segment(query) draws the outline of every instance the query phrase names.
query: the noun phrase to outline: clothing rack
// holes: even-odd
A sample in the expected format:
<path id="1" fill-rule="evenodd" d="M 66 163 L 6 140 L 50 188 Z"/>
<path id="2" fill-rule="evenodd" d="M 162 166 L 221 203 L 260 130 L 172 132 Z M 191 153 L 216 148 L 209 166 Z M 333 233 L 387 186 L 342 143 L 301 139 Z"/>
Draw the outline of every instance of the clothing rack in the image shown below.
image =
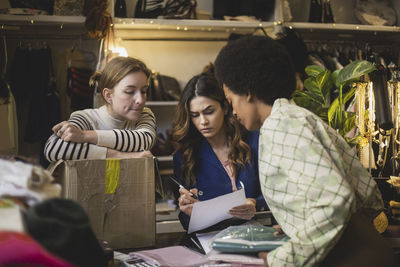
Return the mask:
<path id="1" fill-rule="evenodd" d="M 378 43 L 367 41 L 369 42 L 364 41 L 348 40 L 304 40 L 305 44 L 308 45 L 316 45 L 337 46 L 354 46 L 361 47 L 366 45 L 367 43 L 369 46 L 378 47 L 388 47 L 392 48 L 399 47 L 397 44 L 397 46 L 392 43 L 388 44 L 389 43 Z"/>
<path id="2" fill-rule="evenodd" d="M 400 46 L 392 44 L 387 44 L 380 43 L 380 44 L 361 41 L 340 40 L 326 41 L 316 40 L 318 41 L 308 40 L 304 40 L 305 43 L 309 52 L 321 50 L 329 52 L 345 50 L 358 51 L 367 53 L 374 52 L 380 53 L 381 52 L 389 52 L 394 55 L 398 55 L 400 51 Z"/>

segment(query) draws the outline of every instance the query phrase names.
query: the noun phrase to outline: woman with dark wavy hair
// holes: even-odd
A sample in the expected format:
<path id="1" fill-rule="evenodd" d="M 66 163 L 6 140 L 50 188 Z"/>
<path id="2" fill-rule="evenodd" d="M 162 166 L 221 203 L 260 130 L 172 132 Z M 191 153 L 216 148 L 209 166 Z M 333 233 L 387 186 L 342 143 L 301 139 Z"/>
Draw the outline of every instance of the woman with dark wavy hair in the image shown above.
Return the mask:
<path id="1" fill-rule="evenodd" d="M 238 190 L 243 182 L 247 199 L 245 204 L 231 209 L 230 214 L 238 218 L 248 220 L 252 218 L 257 210 L 265 207 L 265 202 L 261 192 L 258 177 L 257 153 L 259 131 L 247 132 L 233 115 L 230 107 L 225 98 L 223 90 L 218 84 L 211 69 L 192 78 L 185 87 L 179 102 L 173 129 L 173 137 L 176 147 L 176 152 L 174 156 L 174 173 L 184 187 L 190 189 L 189 191 L 183 188 L 179 189 L 179 206 L 181 211 L 179 217 L 183 227 L 187 229 L 194 202 L 207 200 Z"/>

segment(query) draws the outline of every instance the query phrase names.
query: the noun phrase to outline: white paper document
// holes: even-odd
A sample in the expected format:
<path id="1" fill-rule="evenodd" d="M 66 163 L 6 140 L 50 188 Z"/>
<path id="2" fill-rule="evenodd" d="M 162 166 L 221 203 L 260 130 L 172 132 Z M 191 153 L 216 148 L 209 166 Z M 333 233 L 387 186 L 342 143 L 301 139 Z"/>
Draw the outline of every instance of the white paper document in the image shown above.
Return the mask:
<path id="1" fill-rule="evenodd" d="M 219 222 L 234 217 L 229 214 L 229 210 L 234 207 L 245 204 L 246 196 L 243 188 L 239 190 L 228 194 L 226 194 L 209 200 L 196 202 L 193 207 L 188 229 L 188 233 L 191 233 L 200 230 L 204 229 L 215 224 Z"/>
<path id="2" fill-rule="evenodd" d="M 213 232 L 201 233 L 197 233 L 196 236 L 200 243 L 205 253 L 208 254 L 212 249 L 211 245 L 213 238 L 221 231 L 211 231 Z"/>

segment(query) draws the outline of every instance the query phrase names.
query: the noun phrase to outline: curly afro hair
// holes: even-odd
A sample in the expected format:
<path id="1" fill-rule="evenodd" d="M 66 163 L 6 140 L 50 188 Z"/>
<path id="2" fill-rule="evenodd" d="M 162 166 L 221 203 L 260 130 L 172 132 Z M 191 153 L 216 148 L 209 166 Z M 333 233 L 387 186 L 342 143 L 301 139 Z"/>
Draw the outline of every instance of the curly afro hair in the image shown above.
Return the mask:
<path id="1" fill-rule="evenodd" d="M 285 98 L 289 99 L 296 87 L 296 83 L 294 67 L 286 48 L 271 38 L 264 36 L 245 36 L 238 39 L 230 41 L 222 48 L 217 57 L 215 63 L 215 74 L 219 83 L 225 85 L 234 93 L 238 95 L 245 95 L 249 93 L 255 96 L 267 105 L 273 105 L 274 101 L 279 98 Z"/>

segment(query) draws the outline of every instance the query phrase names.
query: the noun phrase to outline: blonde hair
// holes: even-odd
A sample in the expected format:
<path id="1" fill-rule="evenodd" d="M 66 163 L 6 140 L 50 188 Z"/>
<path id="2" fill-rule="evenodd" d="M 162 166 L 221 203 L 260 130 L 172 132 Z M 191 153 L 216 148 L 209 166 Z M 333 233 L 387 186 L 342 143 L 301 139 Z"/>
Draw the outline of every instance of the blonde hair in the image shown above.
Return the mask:
<path id="1" fill-rule="evenodd" d="M 135 58 L 129 57 L 114 57 L 111 61 L 107 63 L 103 70 L 95 72 L 90 79 L 90 86 L 95 87 L 96 91 L 101 92 L 105 88 L 112 90 L 125 76 L 132 72 L 143 72 L 149 79 L 151 72 L 143 62 Z"/>

